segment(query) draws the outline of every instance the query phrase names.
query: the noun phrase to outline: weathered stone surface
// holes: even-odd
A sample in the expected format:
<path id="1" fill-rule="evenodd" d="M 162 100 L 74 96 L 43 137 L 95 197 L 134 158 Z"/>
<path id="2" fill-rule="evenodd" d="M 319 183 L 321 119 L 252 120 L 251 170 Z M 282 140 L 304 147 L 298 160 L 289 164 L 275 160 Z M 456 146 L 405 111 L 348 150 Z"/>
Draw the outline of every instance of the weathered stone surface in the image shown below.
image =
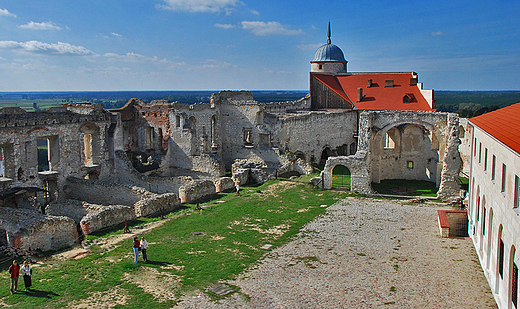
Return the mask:
<path id="1" fill-rule="evenodd" d="M 138 202 L 134 205 L 135 213 L 136 217 L 142 217 L 154 215 L 159 214 L 161 211 L 168 212 L 172 211 L 181 206 L 181 202 L 177 194 L 173 193 L 164 193 L 166 194 L 161 194 L 148 198 L 142 200 Z"/>
<path id="2" fill-rule="evenodd" d="M 196 181 L 192 184 L 184 186 L 179 189 L 179 196 L 182 202 L 192 202 L 197 200 L 197 199 L 210 196 L 216 193 L 215 184 L 211 181 L 206 180 L 202 181 Z"/>
<path id="3" fill-rule="evenodd" d="M 7 237 L 8 245 L 21 248 L 25 250 L 31 249 L 44 251 L 57 250 L 71 246 L 76 241 L 78 236 L 75 223 L 73 219 L 63 216 L 53 216 L 43 215 L 32 210 L 24 209 L 16 209 L 5 207 L 0 207 L 0 229 L 5 230 Z"/>
<path id="4" fill-rule="evenodd" d="M 98 230 L 125 222 L 125 220 L 131 220 L 135 219 L 135 213 L 133 207 L 126 206 L 122 205 L 112 205 L 108 206 L 94 205 L 89 205 L 89 213 L 81 219 L 80 223 L 82 231 L 86 235 Z"/>
<path id="5" fill-rule="evenodd" d="M 221 177 L 214 181 L 216 190 L 217 193 L 222 192 L 228 191 L 229 190 L 233 190 L 233 189 L 235 186 L 233 179 L 229 177 Z"/>

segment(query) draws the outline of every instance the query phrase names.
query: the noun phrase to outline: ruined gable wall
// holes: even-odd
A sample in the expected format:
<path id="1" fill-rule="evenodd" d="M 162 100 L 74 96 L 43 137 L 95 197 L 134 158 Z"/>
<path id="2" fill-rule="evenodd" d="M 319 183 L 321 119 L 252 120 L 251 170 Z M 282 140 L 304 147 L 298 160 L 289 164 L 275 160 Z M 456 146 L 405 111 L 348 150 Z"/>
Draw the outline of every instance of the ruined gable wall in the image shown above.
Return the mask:
<path id="1" fill-rule="evenodd" d="M 310 162 L 313 158 L 315 162 L 319 161 L 323 150 L 328 147 L 334 150 L 339 146 L 346 145 L 350 146 L 353 143 L 357 143 L 353 133 L 357 131 L 357 112 L 353 111 L 341 111 L 339 112 L 310 112 L 302 115 L 288 116 L 282 119 L 282 125 L 279 132 L 274 139 L 279 140 L 283 150 L 295 153 L 303 153 L 307 162 Z"/>
<path id="2" fill-rule="evenodd" d="M 102 175 L 108 173 L 108 153 L 106 145 L 106 132 L 110 122 L 110 116 L 101 109 L 99 105 L 85 105 L 80 107 L 73 105 L 69 109 L 82 112 L 72 112 L 66 107 L 52 108 L 46 111 L 30 113 L 21 112 L 13 114 L 0 113 L 0 145 L 5 151 L 7 177 L 11 178 L 10 186 L 35 186 L 43 189 L 43 184 L 48 178 L 58 183 L 55 189 L 58 193 L 67 176 L 85 177 L 90 171 Z M 44 139 L 49 138 L 51 173 L 38 173 L 37 139 Z M 86 133 L 97 133 L 92 135 L 92 144 L 96 146 L 92 154 L 92 160 L 96 165 L 88 165 L 85 159 L 85 148 L 84 137 Z"/>

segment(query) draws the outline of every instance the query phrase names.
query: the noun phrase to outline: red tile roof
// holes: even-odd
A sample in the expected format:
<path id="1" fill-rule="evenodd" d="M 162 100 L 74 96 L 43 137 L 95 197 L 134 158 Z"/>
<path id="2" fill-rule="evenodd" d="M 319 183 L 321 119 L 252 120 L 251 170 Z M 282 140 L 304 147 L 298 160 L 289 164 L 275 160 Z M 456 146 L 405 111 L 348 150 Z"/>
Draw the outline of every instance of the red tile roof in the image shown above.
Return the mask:
<path id="1" fill-rule="evenodd" d="M 351 73 L 334 75 L 315 73 L 311 73 L 314 77 L 320 81 L 337 94 L 347 101 L 352 103 L 360 110 L 417 110 L 432 111 L 432 109 L 423 95 L 419 86 L 421 84 L 410 84 L 410 79 L 418 76 L 411 72 L 409 73 Z M 357 102 L 357 88 L 362 88 L 364 97 L 361 102 Z M 386 80 L 393 80 L 394 87 L 385 87 Z M 406 94 L 411 98 L 410 103 L 403 103 L 403 99 Z M 369 79 L 373 80 L 371 87 L 367 87 Z"/>
<path id="2" fill-rule="evenodd" d="M 469 122 L 473 124 L 488 133 L 501 142 L 513 150 L 518 154 L 520 154 L 520 103 L 516 103 L 516 104 L 491 112 L 475 117 L 469 119 Z"/>

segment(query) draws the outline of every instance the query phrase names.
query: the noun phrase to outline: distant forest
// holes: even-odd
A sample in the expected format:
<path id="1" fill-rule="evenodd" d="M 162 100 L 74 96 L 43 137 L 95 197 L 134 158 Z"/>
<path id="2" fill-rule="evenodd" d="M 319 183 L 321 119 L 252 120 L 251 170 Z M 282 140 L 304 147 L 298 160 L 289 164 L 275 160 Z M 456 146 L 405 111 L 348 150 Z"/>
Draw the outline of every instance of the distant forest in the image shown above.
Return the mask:
<path id="1" fill-rule="evenodd" d="M 435 106 L 438 111 L 449 112 L 456 112 L 462 117 L 469 118 L 483 114 L 504 107 L 520 102 L 520 91 L 434 91 Z"/>
<path id="2" fill-rule="evenodd" d="M 104 91 L 102 92 L 0 92 L 0 107 L 7 106 L 18 106 L 30 111 L 48 108 L 50 106 L 58 106 L 64 103 L 83 102 L 97 103 L 102 104 L 105 109 L 121 108 L 132 98 L 137 98 L 147 102 L 155 100 L 165 100 L 190 104 L 197 103 L 209 103 L 211 95 L 218 91 Z M 442 91 L 438 90 L 434 92 L 435 106 L 438 111 L 458 113 L 462 117 L 470 118 L 516 103 L 520 102 L 520 91 Z M 262 103 L 273 102 L 294 101 L 304 97 L 309 91 L 283 91 L 251 91 L 255 100 Z"/>

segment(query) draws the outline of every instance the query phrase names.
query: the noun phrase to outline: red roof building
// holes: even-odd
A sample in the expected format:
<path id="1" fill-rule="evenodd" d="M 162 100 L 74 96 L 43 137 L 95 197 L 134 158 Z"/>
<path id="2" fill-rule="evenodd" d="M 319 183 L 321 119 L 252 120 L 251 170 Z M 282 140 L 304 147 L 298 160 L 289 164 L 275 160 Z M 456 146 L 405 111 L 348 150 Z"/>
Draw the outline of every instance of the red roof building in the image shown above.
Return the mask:
<path id="1" fill-rule="evenodd" d="M 516 104 L 503 108 L 469 119 L 470 123 L 478 127 L 506 146 L 520 155 L 520 103 L 516 103 Z"/>

